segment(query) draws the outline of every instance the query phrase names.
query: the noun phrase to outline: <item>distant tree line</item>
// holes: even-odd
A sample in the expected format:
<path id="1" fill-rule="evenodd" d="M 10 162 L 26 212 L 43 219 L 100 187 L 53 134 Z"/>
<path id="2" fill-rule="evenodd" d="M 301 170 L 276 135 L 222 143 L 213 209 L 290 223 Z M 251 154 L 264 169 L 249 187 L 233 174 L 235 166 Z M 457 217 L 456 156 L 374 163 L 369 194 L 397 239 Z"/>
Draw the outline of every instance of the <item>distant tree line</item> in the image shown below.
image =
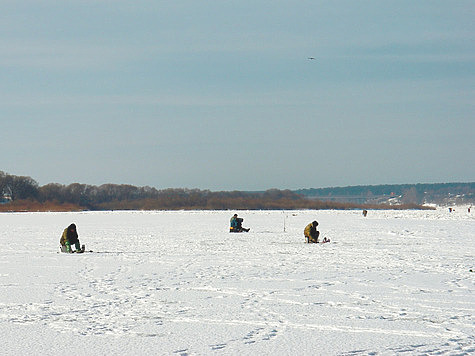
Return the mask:
<path id="1" fill-rule="evenodd" d="M 442 204 L 451 202 L 472 204 L 475 200 L 475 182 L 468 183 L 444 183 L 422 184 L 377 185 L 338 187 L 304 189 L 296 190 L 295 192 L 307 198 L 314 199 L 330 200 L 334 197 L 348 198 L 348 201 L 355 200 L 366 202 L 375 201 L 380 197 L 379 201 L 384 201 L 384 197 L 388 200 L 394 197 L 398 197 L 402 203 L 422 204 L 427 203 Z"/>
<path id="2" fill-rule="evenodd" d="M 30 177 L 18 176 L 10 175 L 0 171 L 0 195 L 8 194 L 12 200 L 27 199 L 39 199 L 39 186 L 37 182 Z"/>
<path id="3" fill-rule="evenodd" d="M 16 203 L 20 209 L 22 205 L 26 210 L 33 209 L 52 209 L 63 206 L 69 209 L 98 210 L 161 210 L 194 209 L 224 210 L 229 209 L 344 209 L 369 208 L 381 209 L 383 208 L 400 209 L 421 207 L 414 204 L 394 206 L 380 205 L 363 205 L 313 200 L 293 191 L 273 189 L 261 192 L 226 191 L 214 192 L 208 190 L 190 189 L 183 188 L 158 190 L 149 186 L 139 187 L 123 184 L 106 184 L 98 186 L 77 183 L 66 185 L 52 183 L 41 186 L 32 178 L 10 175 L 0 171 L 0 193 L 11 192 L 13 208 Z M 8 210 L 9 207 L 2 206 L 2 210 Z"/>

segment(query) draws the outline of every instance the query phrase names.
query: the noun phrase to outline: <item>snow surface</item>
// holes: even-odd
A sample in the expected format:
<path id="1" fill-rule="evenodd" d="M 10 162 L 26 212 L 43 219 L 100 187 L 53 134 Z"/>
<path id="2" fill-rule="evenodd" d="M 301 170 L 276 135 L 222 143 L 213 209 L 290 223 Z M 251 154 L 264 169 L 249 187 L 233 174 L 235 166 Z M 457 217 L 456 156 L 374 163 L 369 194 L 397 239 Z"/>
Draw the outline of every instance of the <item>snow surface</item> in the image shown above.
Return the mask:
<path id="1" fill-rule="evenodd" d="M 370 211 L 365 219 L 359 211 L 239 211 L 245 226 L 252 228 L 250 233 L 232 234 L 228 232 L 229 220 L 234 211 L 189 211 L 45 213 L 0 213 L 0 355 L 229 355 L 418 355 L 466 355 L 475 353 L 474 296 L 475 214 L 462 207 L 451 213 L 445 207 L 434 211 Z M 64 228 L 73 222 L 77 224 L 81 242 L 94 252 L 80 255 L 59 253 L 59 238 Z M 305 224 L 318 219 L 321 233 L 333 242 L 323 245 L 305 244 L 303 234 Z"/>

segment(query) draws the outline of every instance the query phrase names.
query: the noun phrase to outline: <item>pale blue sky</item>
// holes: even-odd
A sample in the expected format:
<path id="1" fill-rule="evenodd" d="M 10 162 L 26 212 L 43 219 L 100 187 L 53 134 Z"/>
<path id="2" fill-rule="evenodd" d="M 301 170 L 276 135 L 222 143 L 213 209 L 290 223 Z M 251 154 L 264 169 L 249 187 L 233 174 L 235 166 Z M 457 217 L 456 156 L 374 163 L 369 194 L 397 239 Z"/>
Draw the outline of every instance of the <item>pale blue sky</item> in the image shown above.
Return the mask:
<path id="1" fill-rule="evenodd" d="M 224 190 L 290 189 L 371 184 L 466 182 L 475 180 L 474 137 L 475 1 L 467 1 L 260 1 L 210 1 L 34 0 L 18 1 L 0 0 L 0 70 L 1 170 L 10 174 L 31 176 L 42 185 L 53 182 L 94 184 L 115 183 L 161 188 L 178 187 Z"/>

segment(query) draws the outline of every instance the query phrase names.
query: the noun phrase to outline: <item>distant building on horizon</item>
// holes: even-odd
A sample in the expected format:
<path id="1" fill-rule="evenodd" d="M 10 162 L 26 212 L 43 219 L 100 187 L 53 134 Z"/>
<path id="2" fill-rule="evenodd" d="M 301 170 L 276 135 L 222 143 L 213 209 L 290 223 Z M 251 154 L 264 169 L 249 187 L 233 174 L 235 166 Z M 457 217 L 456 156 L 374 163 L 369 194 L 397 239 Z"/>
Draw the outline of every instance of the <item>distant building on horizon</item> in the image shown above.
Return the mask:
<path id="1" fill-rule="evenodd" d="M 12 197 L 12 193 L 11 189 L 7 186 L 2 190 L 2 194 L 0 198 L 0 204 L 5 204 L 9 203 L 13 201 Z"/>

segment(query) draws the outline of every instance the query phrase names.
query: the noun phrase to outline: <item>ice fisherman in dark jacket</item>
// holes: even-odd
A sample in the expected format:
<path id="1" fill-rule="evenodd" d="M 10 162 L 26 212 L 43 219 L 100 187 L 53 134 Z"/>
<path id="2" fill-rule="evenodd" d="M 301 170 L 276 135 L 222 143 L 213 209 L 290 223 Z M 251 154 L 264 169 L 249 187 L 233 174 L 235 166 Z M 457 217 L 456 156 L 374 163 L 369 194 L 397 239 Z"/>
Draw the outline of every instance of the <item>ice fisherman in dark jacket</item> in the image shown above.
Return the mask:
<path id="1" fill-rule="evenodd" d="M 71 248 L 72 245 L 76 246 L 75 247 L 75 252 L 83 252 L 81 248 L 77 231 L 76 226 L 74 223 L 69 225 L 66 229 L 64 229 L 63 233 L 60 239 L 61 249 L 62 252 L 66 252 L 70 253 L 73 252 Z"/>
<path id="2" fill-rule="evenodd" d="M 230 232 L 247 232 L 251 229 L 249 228 L 243 228 L 242 226 L 243 218 L 238 218 L 238 214 L 234 214 L 232 218 L 230 220 Z"/>

